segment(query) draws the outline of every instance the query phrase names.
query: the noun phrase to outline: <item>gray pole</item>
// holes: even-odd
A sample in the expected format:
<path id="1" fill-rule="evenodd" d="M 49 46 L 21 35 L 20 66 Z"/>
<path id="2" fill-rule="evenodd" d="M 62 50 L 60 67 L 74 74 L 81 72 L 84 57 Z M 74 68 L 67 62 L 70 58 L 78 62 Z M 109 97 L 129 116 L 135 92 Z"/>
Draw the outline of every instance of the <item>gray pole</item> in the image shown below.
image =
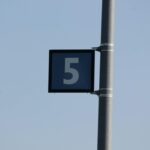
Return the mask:
<path id="1" fill-rule="evenodd" d="M 100 93 L 98 94 L 99 98 L 99 108 L 98 127 L 98 150 L 111 150 L 112 146 L 111 147 L 112 139 L 112 88 L 113 62 L 113 49 L 114 25 L 114 12 L 115 0 L 102 0 L 102 19 L 101 38 L 101 44 L 100 48 L 101 52 L 100 73 Z"/>

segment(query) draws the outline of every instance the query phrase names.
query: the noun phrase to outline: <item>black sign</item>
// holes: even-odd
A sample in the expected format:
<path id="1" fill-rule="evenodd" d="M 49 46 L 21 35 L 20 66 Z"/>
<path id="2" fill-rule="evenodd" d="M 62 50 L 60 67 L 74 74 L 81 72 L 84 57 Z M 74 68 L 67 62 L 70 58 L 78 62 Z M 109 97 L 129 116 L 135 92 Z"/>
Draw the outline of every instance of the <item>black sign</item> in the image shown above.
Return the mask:
<path id="1" fill-rule="evenodd" d="M 94 70 L 95 54 L 94 50 L 50 50 L 49 53 L 49 79 L 48 92 L 93 92 L 94 90 Z"/>

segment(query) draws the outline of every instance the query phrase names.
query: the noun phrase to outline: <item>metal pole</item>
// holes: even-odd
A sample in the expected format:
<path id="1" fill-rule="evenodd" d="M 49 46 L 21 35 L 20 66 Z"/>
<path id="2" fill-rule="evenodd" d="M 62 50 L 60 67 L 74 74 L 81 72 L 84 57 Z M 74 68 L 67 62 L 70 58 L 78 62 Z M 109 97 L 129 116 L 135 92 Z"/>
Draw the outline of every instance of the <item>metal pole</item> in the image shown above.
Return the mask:
<path id="1" fill-rule="evenodd" d="M 114 12 L 115 0 L 102 0 L 102 19 L 101 38 L 101 43 L 100 47 L 101 53 L 100 72 L 100 93 L 98 94 L 99 100 L 99 107 L 98 126 L 98 150 L 111 150 L 112 146 L 111 147 L 112 139 L 112 88 L 113 62 L 113 49 L 114 25 Z"/>

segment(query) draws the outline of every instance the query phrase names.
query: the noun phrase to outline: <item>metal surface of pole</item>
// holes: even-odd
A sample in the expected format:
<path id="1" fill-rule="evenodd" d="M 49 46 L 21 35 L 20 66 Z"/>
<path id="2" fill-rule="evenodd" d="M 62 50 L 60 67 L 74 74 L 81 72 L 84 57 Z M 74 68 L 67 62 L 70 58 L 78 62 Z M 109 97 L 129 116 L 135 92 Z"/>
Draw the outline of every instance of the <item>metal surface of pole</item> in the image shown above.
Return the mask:
<path id="1" fill-rule="evenodd" d="M 99 106 L 98 125 L 98 150 L 111 150 L 112 148 L 112 101 L 112 93 L 113 87 L 112 83 L 113 77 L 113 49 L 114 43 L 113 39 L 114 35 L 114 14 L 115 0 L 102 0 L 102 18 L 101 37 L 101 43 L 100 48 L 101 52 L 100 73 L 100 93 L 98 94 L 99 98 Z"/>

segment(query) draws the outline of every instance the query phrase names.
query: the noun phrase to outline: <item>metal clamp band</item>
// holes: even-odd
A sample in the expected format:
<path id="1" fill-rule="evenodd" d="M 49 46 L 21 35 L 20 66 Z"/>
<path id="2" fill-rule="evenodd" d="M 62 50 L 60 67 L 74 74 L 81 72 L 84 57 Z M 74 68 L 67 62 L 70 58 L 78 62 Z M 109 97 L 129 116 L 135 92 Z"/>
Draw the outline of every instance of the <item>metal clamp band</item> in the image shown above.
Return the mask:
<path id="1" fill-rule="evenodd" d="M 102 43 L 100 46 L 101 51 L 113 51 L 114 44 L 112 43 Z"/>
<path id="2" fill-rule="evenodd" d="M 100 90 L 95 91 L 90 94 L 95 94 L 100 96 L 101 97 L 112 97 L 112 88 L 100 88 Z"/>
<path id="3" fill-rule="evenodd" d="M 100 94 L 100 97 L 112 97 L 112 94 Z"/>

